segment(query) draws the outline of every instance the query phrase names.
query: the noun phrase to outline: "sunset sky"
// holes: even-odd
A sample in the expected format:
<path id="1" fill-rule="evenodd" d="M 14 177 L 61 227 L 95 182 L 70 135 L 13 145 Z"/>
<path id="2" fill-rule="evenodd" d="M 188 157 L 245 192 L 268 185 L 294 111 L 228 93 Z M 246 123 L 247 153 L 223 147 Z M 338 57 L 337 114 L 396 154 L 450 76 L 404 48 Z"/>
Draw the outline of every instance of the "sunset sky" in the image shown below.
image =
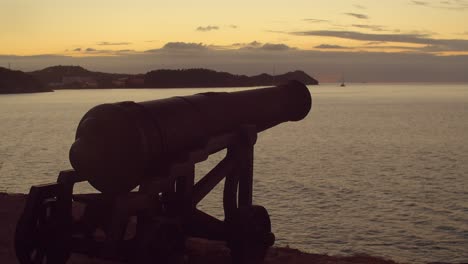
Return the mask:
<path id="1" fill-rule="evenodd" d="M 468 0 L 422 1 L 400 0 L 313 0 L 266 1 L 262 0 L 215 1 L 211 0 L 186 1 L 124 0 L 74 0 L 0 0 L 0 66 L 24 70 L 34 70 L 57 64 L 81 65 L 92 70 L 115 72 L 142 73 L 156 68 L 179 68 L 202 67 L 248 75 L 263 72 L 275 72 L 280 73 L 299 68 L 325 81 L 334 81 L 344 73 L 352 81 L 468 81 Z"/>

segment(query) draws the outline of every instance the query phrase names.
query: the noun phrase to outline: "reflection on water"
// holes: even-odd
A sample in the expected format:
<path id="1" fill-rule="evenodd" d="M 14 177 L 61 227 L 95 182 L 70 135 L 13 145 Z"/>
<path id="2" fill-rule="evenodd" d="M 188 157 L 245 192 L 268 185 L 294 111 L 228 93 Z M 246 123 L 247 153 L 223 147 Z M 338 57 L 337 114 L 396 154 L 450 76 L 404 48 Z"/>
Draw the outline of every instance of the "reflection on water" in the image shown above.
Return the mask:
<path id="1" fill-rule="evenodd" d="M 330 85 L 311 87 L 314 108 L 305 121 L 283 124 L 261 134 L 256 145 L 254 195 L 255 203 L 266 206 L 271 214 L 273 228 L 277 238 L 277 245 L 287 245 L 311 252 L 337 254 L 366 253 L 408 262 L 446 261 L 455 262 L 468 262 L 468 147 L 468 85 L 390 85 L 354 84 L 343 88 Z M 0 191 L 27 192 L 30 185 L 55 181 L 59 170 L 69 169 L 68 153 L 78 122 L 86 111 L 96 104 L 128 100 L 141 101 L 206 91 L 205 89 L 172 89 L 168 90 L 98 90 L 64 91 L 40 94 L 0 95 Z M 221 189 L 217 188 L 202 204 L 201 208 L 222 217 Z M 196 169 L 200 173 L 207 171 L 222 157 L 218 155 Z M 82 192 L 93 191 L 89 185 L 81 183 L 77 189 Z"/>

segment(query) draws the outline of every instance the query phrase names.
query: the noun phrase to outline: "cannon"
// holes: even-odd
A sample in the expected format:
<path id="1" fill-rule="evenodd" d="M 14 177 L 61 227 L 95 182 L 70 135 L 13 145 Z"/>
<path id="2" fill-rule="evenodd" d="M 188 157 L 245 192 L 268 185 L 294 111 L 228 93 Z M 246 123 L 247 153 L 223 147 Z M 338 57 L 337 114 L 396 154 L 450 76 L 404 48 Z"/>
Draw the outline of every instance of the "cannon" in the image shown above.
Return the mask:
<path id="1" fill-rule="evenodd" d="M 93 257 L 131 263 L 174 263 L 184 255 L 187 237 L 195 237 L 224 241 L 229 249 L 233 263 L 261 263 L 269 247 L 273 245 L 275 238 L 272 232 L 269 214 L 265 208 L 252 203 L 254 147 L 258 133 L 284 122 L 301 120 L 309 113 L 312 103 L 311 96 L 306 86 L 296 80 L 274 87 L 232 92 L 213 92 L 142 102 L 123 102 L 99 105 L 89 110 L 81 120 L 76 131 L 75 141 L 70 148 L 69 158 L 73 169 L 61 171 L 55 183 L 32 186 L 23 212 L 17 224 L 15 236 L 15 247 L 17 258 L 21 264 L 39 263 L 56 264 L 66 263 L 72 253 L 84 254 Z M 197 208 L 200 201 L 210 193 L 224 178 L 223 202 L 224 219 L 220 220 Z M 226 149 L 225 156 L 215 167 L 199 180 L 195 181 L 195 165 L 206 160 L 209 156 Z M 73 194 L 74 184 L 87 181 L 99 192 L 87 194 Z M 75 207 L 81 208 L 81 214 L 74 216 Z"/>

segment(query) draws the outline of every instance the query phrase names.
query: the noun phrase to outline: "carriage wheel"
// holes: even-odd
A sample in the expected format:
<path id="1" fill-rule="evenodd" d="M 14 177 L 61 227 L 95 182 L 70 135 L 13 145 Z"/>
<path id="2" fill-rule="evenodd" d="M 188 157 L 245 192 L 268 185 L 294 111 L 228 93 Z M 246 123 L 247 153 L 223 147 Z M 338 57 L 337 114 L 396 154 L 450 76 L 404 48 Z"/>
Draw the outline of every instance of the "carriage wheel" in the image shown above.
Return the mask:
<path id="1" fill-rule="evenodd" d="M 62 222 L 58 220 L 56 209 L 56 199 L 45 199 L 38 207 L 37 213 L 29 217 L 24 214 L 20 217 L 16 227 L 15 240 L 15 245 L 16 255 L 20 264 L 64 264 L 68 259 L 70 255 L 70 251 L 67 242 L 69 238 L 67 230 Z"/>
<path id="2" fill-rule="evenodd" d="M 266 209 L 262 206 L 252 205 L 238 208 L 232 224 L 232 233 L 229 245 L 234 263 L 262 263 L 269 247 L 273 245 L 275 239 L 274 235 L 271 231 L 271 224 L 269 215 Z"/>

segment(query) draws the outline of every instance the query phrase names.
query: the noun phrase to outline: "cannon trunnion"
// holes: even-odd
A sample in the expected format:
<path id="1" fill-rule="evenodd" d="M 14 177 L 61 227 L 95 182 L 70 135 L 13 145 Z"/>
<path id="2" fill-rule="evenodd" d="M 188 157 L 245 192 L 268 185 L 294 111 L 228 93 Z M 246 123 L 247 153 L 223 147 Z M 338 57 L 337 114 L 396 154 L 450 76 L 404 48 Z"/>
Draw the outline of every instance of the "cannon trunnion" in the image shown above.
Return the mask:
<path id="1" fill-rule="evenodd" d="M 70 151 L 70 160 L 75 170 L 61 171 L 56 183 L 32 186 L 22 215 L 17 224 L 14 247 L 20 264 L 39 263 L 57 264 L 66 263 L 72 253 L 85 254 L 92 257 L 121 261 L 127 263 L 182 263 L 188 236 L 224 241 L 229 249 L 233 263 L 261 263 L 268 249 L 274 242 L 269 215 L 265 207 L 252 204 L 254 146 L 259 132 L 286 121 L 297 121 L 305 117 L 311 108 L 311 98 L 307 87 L 298 82 L 291 82 L 285 85 L 268 88 L 229 93 L 209 93 L 137 103 L 129 102 L 100 105 L 90 110 L 82 119 L 77 129 L 76 140 Z M 224 219 L 220 220 L 198 209 L 197 205 L 224 178 L 223 202 Z M 195 166 L 220 150 L 226 150 L 225 157 L 209 172 L 195 183 Z M 87 181 L 101 193 L 73 194 L 74 184 Z M 76 215 L 77 208 L 82 210 Z"/>

